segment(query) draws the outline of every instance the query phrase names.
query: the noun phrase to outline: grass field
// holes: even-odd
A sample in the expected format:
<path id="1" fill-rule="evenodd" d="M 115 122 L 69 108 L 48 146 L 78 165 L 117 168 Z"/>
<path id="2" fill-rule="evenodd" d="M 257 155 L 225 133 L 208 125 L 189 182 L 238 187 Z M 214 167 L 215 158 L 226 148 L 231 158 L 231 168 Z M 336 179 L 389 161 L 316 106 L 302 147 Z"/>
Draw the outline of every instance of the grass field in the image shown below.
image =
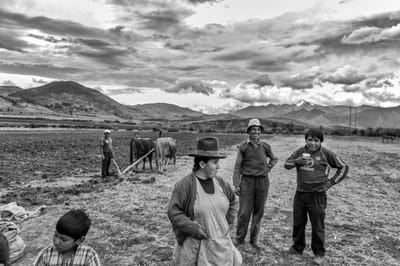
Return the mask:
<path id="1" fill-rule="evenodd" d="M 97 182 L 100 172 L 99 142 L 103 132 L 91 130 L 47 130 L 43 131 L 0 131 L 2 155 L 0 172 L 2 203 L 18 200 L 20 204 L 30 210 L 43 204 L 47 206 L 44 215 L 17 223 L 27 247 L 25 256 L 14 264 L 24 266 L 31 265 L 38 251 L 51 242 L 55 223 L 58 217 L 71 208 L 85 208 L 94 221 L 86 242 L 97 250 L 103 265 L 168 265 L 174 245 L 174 236 L 166 214 L 167 205 L 174 183 L 191 171 L 192 159 L 184 154 L 195 148 L 195 141 L 200 135 L 189 133 L 165 133 L 178 140 L 178 155 L 176 168 L 171 167 L 162 175 L 150 170 L 130 173 L 122 183 L 112 179 L 105 183 Z M 327 136 L 324 145 L 339 154 L 350 166 L 349 178 L 328 191 L 328 202 L 326 224 L 327 265 L 400 265 L 400 212 L 398 206 L 400 195 L 400 143 L 383 144 L 378 138 L 336 137 Z M 303 136 L 264 135 L 280 161 L 270 174 L 271 185 L 262 225 L 260 241 L 264 249 L 257 254 L 248 243 L 241 249 L 245 265 L 311 265 L 310 234 L 308 229 L 306 253 L 302 257 L 285 256 L 282 251 L 291 245 L 292 203 L 295 190 L 295 170 L 288 171 L 283 168 L 283 162 L 296 148 L 304 144 Z M 217 135 L 228 157 L 221 161 L 220 175 L 230 182 L 236 151 L 236 144 L 247 137 L 244 135 L 221 135 Z M 118 165 L 123 169 L 129 164 L 129 142 L 133 133 L 122 131 L 112 133 Z M 140 135 L 155 139 L 157 133 L 147 132 Z M 146 182 L 152 178 L 156 182 Z"/>

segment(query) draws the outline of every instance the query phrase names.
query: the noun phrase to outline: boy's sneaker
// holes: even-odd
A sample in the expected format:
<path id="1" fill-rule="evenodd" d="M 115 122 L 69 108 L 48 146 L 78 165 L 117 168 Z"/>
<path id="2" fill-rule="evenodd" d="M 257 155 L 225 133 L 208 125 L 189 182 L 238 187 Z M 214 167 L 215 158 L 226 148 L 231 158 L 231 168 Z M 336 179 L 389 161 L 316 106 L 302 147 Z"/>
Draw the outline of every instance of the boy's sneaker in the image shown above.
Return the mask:
<path id="1" fill-rule="evenodd" d="M 313 261 L 315 265 L 322 265 L 324 261 L 324 257 L 320 255 L 315 255 Z"/>
<path id="2" fill-rule="evenodd" d="M 295 255 L 302 256 L 303 252 L 302 251 L 298 251 L 296 250 L 292 247 L 290 247 L 285 253 L 289 255 Z"/>
<path id="3" fill-rule="evenodd" d="M 253 248 L 255 248 L 257 252 L 261 251 L 262 248 L 261 247 L 258 243 L 258 241 L 250 241 L 250 245 L 251 244 Z"/>

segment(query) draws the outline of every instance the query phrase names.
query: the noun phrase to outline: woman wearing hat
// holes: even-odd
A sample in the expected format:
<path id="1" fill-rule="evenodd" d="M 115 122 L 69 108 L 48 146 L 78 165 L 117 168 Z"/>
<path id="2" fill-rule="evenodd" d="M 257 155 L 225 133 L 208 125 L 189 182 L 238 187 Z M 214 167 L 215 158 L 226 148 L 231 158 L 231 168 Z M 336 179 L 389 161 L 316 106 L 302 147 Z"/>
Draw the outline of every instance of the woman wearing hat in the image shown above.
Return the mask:
<path id="1" fill-rule="evenodd" d="M 194 164 L 192 173 L 183 178 L 177 182 L 172 193 L 168 209 L 168 216 L 173 226 L 176 238 L 176 244 L 171 265 L 207 265 L 224 266 L 241 265 L 242 259 L 240 253 L 233 244 L 230 235 L 229 226 L 234 224 L 238 208 L 238 201 L 229 183 L 216 176 L 219 166 L 219 160 L 227 156 L 219 152 L 218 139 L 213 137 L 208 137 L 197 140 L 197 150 L 193 153 L 187 155 L 194 157 Z"/>

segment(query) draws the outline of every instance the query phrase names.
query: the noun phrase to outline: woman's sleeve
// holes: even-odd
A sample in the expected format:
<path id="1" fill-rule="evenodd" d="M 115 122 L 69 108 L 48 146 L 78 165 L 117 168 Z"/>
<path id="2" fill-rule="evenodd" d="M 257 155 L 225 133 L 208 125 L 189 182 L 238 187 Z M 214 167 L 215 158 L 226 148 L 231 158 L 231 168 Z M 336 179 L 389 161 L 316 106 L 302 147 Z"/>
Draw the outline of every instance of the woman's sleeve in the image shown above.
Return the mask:
<path id="1" fill-rule="evenodd" d="M 194 221 L 189 217 L 185 213 L 185 202 L 188 198 L 188 187 L 183 185 L 182 183 L 177 183 L 174 188 L 170 201 L 167 214 L 169 218 L 175 229 L 176 229 L 191 236 L 195 235 L 199 228 L 199 224 Z"/>
<path id="2" fill-rule="evenodd" d="M 229 208 L 227 213 L 226 216 L 227 221 L 229 225 L 234 224 L 236 220 L 239 207 L 239 202 L 238 198 L 232 189 L 231 185 L 225 181 L 222 182 L 224 182 L 225 190 L 224 188 L 227 197 L 229 201 Z"/>

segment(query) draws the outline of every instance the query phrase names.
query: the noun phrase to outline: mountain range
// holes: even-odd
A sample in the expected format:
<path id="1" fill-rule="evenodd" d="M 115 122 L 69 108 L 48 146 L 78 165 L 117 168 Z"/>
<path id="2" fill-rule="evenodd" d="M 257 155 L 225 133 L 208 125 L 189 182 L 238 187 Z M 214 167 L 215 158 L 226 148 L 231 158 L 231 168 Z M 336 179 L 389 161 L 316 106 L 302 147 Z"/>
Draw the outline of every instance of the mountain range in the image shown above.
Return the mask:
<path id="1" fill-rule="evenodd" d="M 86 87 L 74 81 L 56 81 L 41 86 L 28 89 L 23 89 L 16 86 L 0 86 L 0 115 L 10 115 L 46 117 L 77 118 L 95 120 L 144 121 L 174 122 L 175 124 L 208 121 L 223 121 L 227 123 L 237 120 L 246 120 L 254 118 L 285 123 L 330 127 L 341 126 L 348 127 L 351 122 L 352 127 L 363 128 L 373 127 L 398 128 L 400 124 L 400 106 L 387 108 L 364 105 L 353 107 L 343 105 L 325 106 L 314 104 L 303 100 L 295 104 L 270 104 L 262 106 L 250 106 L 233 112 L 211 115 L 172 104 L 160 103 L 133 105 L 123 105 L 97 90 Z"/>

